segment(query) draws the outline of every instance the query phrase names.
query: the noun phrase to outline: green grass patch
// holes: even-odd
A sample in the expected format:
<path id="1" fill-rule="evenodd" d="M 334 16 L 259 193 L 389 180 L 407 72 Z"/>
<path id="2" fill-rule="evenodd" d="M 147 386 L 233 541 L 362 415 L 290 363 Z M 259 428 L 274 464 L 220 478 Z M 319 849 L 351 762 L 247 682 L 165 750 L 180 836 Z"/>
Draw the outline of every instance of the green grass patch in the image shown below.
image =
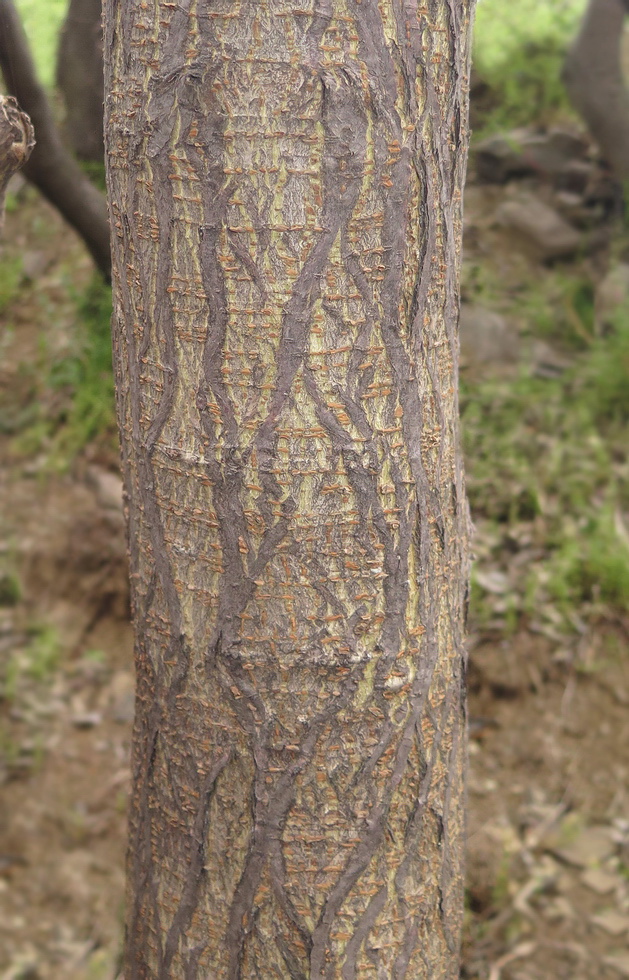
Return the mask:
<path id="1" fill-rule="evenodd" d="M 0 314 L 17 298 L 23 278 L 23 264 L 21 255 L 4 255 L 0 261 Z"/>
<path id="2" fill-rule="evenodd" d="M 491 90 L 491 107 L 482 121 L 483 134 L 522 125 L 545 125 L 558 115 L 570 111 L 561 76 L 565 53 L 577 29 L 585 7 L 585 0 L 550 0 L 544 4 L 536 0 L 520 0 L 516 3 L 508 3 L 503 0 L 478 0 L 474 37 L 474 64 L 479 74 Z"/>
<path id="3" fill-rule="evenodd" d="M 581 393 L 595 418 L 602 424 L 613 422 L 623 425 L 629 421 L 629 305 L 620 308 L 612 318 L 612 328 L 606 337 L 596 339 L 592 345 L 583 378 Z"/>
<path id="4" fill-rule="evenodd" d="M 513 380 L 485 380 L 473 385 L 463 382 L 461 394 L 462 423 L 471 510 L 478 527 L 477 549 L 481 574 L 473 579 L 472 605 L 479 627 L 499 619 L 504 630 L 513 630 L 522 614 L 535 619 L 542 613 L 552 624 L 569 628 L 576 611 L 590 608 L 629 611 L 629 531 L 625 514 L 629 506 L 626 478 L 629 461 L 626 445 L 626 424 L 629 417 L 629 323 L 620 315 L 616 331 L 596 340 L 577 357 L 574 367 L 558 378 L 548 379 L 523 375 Z M 491 579 L 491 570 L 501 574 L 508 584 L 502 590 L 500 576 Z"/>
<path id="5" fill-rule="evenodd" d="M 15 573 L 8 571 L 0 571 L 0 607 L 12 607 L 18 604 L 22 596 L 22 590 L 19 578 Z"/>
<path id="6" fill-rule="evenodd" d="M 40 81 L 48 88 L 54 87 L 59 32 L 67 11 L 68 0 L 15 0 L 36 65 Z"/>
<path id="7" fill-rule="evenodd" d="M 66 409 L 53 440 L 55 456 L 62 461 L 68 461 L 91 441 L 109 431 L 113 435 L 115 431 L 114 389 L 110 322 L 112 306 L 111 288 L 95 273 L 85 292 L 76 298 L 78 315 L 75 350 L 52 365 L 49 382 L 53 389 L 64 390 L 70 395 Z"/>
<path id="8" fill-rule="evenodd" d="M 61 645 L 56 629 L 47 625 L 37 625 L 32 627 L 29 642 L 23 649 L 15 651 L 8 660 L 5 668 L 2 689 L 2 698 L 12 702 L 16 700 L 20 691 L 32 684 L 39 685 L 49 684 L 54 676 L 58 667 L 61 653 Z"/>
<path id="9" fill-rule="evenodd" d="M 39 363 L 32 368 L 33 378 L 24 380 L 29 392 L 24 404 L 9 415 L 4 430 L 14 433 L 10 449 L 17 458 L 40 457 L 39 470 L 64 471 L 80 451 L 92 441 L 100 440 L 117 448 L 110 325 L 111 311 L 111 289 L 96 272 L 85 289 L 73 293 L 72 283 L 65 283 L 75 307 L 75 314 L 68 330 L 68 341 L 55 353 L 46 337 L 42 337 Z"/>

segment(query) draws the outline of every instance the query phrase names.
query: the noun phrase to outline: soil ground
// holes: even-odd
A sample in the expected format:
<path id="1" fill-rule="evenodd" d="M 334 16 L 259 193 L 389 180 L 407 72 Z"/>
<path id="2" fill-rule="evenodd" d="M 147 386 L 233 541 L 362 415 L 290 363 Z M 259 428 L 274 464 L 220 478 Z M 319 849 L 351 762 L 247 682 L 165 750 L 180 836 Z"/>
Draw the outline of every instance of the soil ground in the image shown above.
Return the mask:
<path id="1" fill-rule="evenodd" d="M 0 653 L 5 691 L 0 705 L 0 976 L 4 980 L 111 980 L 118 975 L 124 885 L 125 813 L 129 776 L 128 759 L 132 704 L 132 637 L 129 623 L 124 530 L 116 495 L 116 458 L 109 444 L 89 446 L 65 473 L 49 473 L 39 458 L 26 456 L 12 426 L 0 426 L 0 556 L 20 583 L 19 593 L 0 609 Z M 468 980 L 610 980 L 629 975 L 629 663 L 626 622 L 609 618 L 583 628 L 567 650 L 565 640 L 522 626 L 507 635 L 477 624 L 472 610 L 470 685 L 471 736 L 469 789 L 468 902 L 463 975 Z M 28 409 L 34 398 L 52 399 L 37 379 L 44 334 L 48 344 L 67 344 L 70 316 L 62 271 L 72 266 L 74 281 L 86 281 L 91 269 L 81 247 L 51 208 L 28 192 L 21 210 L 7 215 L 6 248 L 30 250 L 37 286 L 21 290 L 3 313 L 0 411 L 7 417 Z"/>

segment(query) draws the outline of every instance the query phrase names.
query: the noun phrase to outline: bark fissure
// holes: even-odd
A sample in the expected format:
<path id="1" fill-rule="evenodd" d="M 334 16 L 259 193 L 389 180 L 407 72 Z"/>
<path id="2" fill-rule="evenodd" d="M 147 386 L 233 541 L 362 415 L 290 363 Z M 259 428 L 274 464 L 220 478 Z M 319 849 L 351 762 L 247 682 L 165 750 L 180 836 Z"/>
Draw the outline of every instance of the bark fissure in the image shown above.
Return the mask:
<path id="1" fill-rule="evenodd" d="M 460 924 L 462 813 L 462 625 L 467 527 L 455 412 L 457 284 L 461 192 L 465 146 L 469 5 L 433 0 L 427 8 L 408 0 L 312 0 L 300 11 L 283 0 L 145 5 L 110 3 L 107 18 L 109 171 L 114 229 L 118 400 L 130 517 L 139 689 L 134 755 L 136 779 L 131 827 L 128 961 L 133 979 L 197 978 L 310 980 L 456 977 Z"/>

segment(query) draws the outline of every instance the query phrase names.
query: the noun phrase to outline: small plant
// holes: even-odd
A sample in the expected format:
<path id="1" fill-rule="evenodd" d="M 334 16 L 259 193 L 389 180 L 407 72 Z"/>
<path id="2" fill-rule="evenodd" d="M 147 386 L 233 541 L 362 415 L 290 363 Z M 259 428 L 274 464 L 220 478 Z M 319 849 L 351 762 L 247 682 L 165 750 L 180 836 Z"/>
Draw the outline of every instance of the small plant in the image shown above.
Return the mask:
<path id="1" fill-rule="evenodd" d="M 584 330 L 582 349 L 571 368 L 555 378 L 539 378 L 526 373 L 513 380 L 485 379 L 475 384 L 462 383 L 461 410 L 471 512 L 482 531 L 477 548 L 480 570 L 486 575 L 504 567 L 506 549 L 510 552 L 510 595 L 494 595 L 478 586 L 478 572 L 472 578 L 472 612 L 478 626 L 514 631 L 523 615 L 555 631 L 573 631 L 574 611 L 579 607 L 629 611 L 629 534 L 623 514 L 629 509 L 629 494 L 626 489 L 627 456 L 624 431 L 629 415 L 629 310 L 620 310 L 609 335 L 596 338 L 590 318 L 592 309 L 590 287 L 554 275 L 552 286 L 553 304 L 548 303 L 548 339 L 565 341 L 566 335 L 554 311 L 568 299 Z M 525 312 L 530 314 L 531 292 L 525 293 Z"/>
<path id="2" fill-rule="evenodd" d="M 46 454 L 45 469 L 65 470 L 72 460 L 90 441 L 103 436 L 115 442 L 115 415 L 110 326 L 111 308 L 111 288 L 96 273 L 83 291 L 74 295 L 76 315 L 72 348 L 52 358 L 49 350 L 44 350 L 43 359 L 46 364 L 42 395 L 36 403 L 37 410 L 13 441 L 12 448 L 18 456 L 35 456 L 43 450 Z"/>
<path id="3" fill-rule="evenodd" d="M 13 572 L 0 572 L 0 607 L 11 607 L 17 605 L 21 598 L 22 592 L 19 578 Z"/>
<path id="4" fill-rule="evenodd" d="M 26 668 L 28 676 L 40 683 L 48 681 L 58 665 L 61 647 L 57 631 L 53 627 L 45 625 L 34 628 L 31 641 L 26 650 Z"/>
<path id="5" fill-rule="evenodd" d="M 610 422 L 625 423 L 629 420 L 629 305 L 624 305 L 618 309 L 612 319 L 612 330 L 607 336 L 598 338 L 592 346 L 584 378 L 582 393 L 596 419 L 602 423 Z"/>
<path id="6" fill-rule="evenodd" d="M 0 261 L 0 313 L 4 311 L 17 296 L 23 277 L 23 268 L 21 256 L 8 256 L 4 255 Z"/>
<path id="7" fill-rule="evenodd" d="M 57 632 L 53 627 L 45 625 L 31 627 L 30 642 L 23 648 L 15 651 L 8 660 L 5 668 L 2 689 L 2 698 L 12 702 L 16 700 L 20 690 L 25 683 L 48 684 L 57 668 L 61 651 L 61 647 Z"/>
<path id="8" fill-rule="evenodd" d="M 57 453 L 66 458 L 72 457 L 91 440 L 108 429 L 114 430 L 114 395 L 110 325 L 111 313 L 111 288 L 96 274 L 84 294 L 78 298 L 79 334 L 76 353 L 59 361 L 52 369 L 51 378 L 52 385 L 59 388 L 68 388 L 72 395 L 66 416 L 55 438 Z"/>

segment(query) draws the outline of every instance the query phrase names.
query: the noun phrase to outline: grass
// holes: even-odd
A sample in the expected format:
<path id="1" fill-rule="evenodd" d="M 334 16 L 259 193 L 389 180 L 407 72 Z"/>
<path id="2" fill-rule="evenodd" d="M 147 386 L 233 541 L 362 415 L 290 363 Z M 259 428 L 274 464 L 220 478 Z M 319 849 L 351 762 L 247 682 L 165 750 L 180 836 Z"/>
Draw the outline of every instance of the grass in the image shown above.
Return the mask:
<path id="1" fill-rule="evenodd" d="M 590 406 L 596 418 L 601 422 L 616 422 L 622 424 L 629 421 L 629 305 L 619 308 L 611 319 L 612 331 L 605 337 L 596 339 L 592 345 L 582 383 L 582 394 Z"/>
<path id="2" fill-rule="evenodd" d="M 503 0 L 478 0 L 474 37 L 474 66 L 491 91 L 491 109 L 484 116 L 478 136 L 502 129 L 531 124 L 542 125 L 549 123 L 558 115 L 570 111 L 560 76 L 565 53 L 586 6 L 585 0 L 520 0 L 516 3 L 507 3 Z"/>
<path id="3" fill-rule="evenodd" d="M 111 307 L 111 290 L 96 272 L 85 289 L 76 292 L 70 283 L 65 283 L 74 304 L 74 314 L 66 329 L 68 336 L 61 349 L 55 350 L 54 338 L 42 336 L 39 363 L 24 366 L 24 404 L 18 402 L 0 423 L 0 430 L 12 434 L 11 451 L 17 458 L 39 457 L 42 470 L 65 471 L 73 460 L 90 442 L 99 439 L 116 449 L 114 391 L 110 327 Z M 54 323 L 55 313 L 54 303 L 48 317 Z"/>
<path id="4" fill-rule="evenodd" d="M 12 607 L 17 605 L 22 597 L 22 590 L 20 581 L 17 575 L 13 572 L 0 570 L 0 608 L 5 607 Z"/>
<path id="5" fill-rule="evenodd" d="M 0 314 L 17 298 L 23 278 L 23 264 L 21 255 L 15 255 L 11 256 L 2 256 L 0 263 Z"/>
<path id="6" fill-rule="evenodd" d="M 7 661 L 4 673 L 2 689 L 2 698 L 10 702 L 15 701 L 22 686 L 30 682 L 39 685 L 47 685 L 54 677 L 58 666 L 61 653 L 61 646 L 57 632 L 52 626 L 35 624 L 30 629 L 30 640 L 24 648 L 15 651 Z"/>
<path id="7" fill-rule="evenodd" d="M 115 426 L 114 391 L 110 324 L 112 300 L 111 288 L 95 273 L 85 292 L 77 296 L 76 345 L 73 354 L 67 354 L 52 365 L 49 382 L 53 389 L 65 390 L 69 396 L 66 412 L 54 437 L 55 454 L 63 460 L 70 459 L 92 440 L 109 430 L 113 433 Z"/>
<path id="8" fill-rule="evenodd" d="M 52 88 L 55 80 L 56 60 L 59 32 L 68 7 L 68 0 L 19 0 L 14 0 L 21 17 L 25 32 L 29 42 L 37 68 L 39 78 L 46 87 Z"/>
<path id="9" fill-rule="evenodd" d="M 509 573 L 512 594 L 497 597 L 473 579 L 473 595 L 478 625 L 495 622 L 504 630 L 514 630 L 514 614 L 531 618 L 542 616 L 571 631 L 577 609 L 629 611 L 629 535 L 622 512 L 629 509 L 627 482 L 626 422 L 629 418 L 629 328 L 626 315 L 619 313 L 616 328 L 606 337 L 597 338 L 577 356 L 573 367 L 558 378 L 539 378 L 525 372 L 514 380 L 486 380 L 471 386 L 463 383 L 461 397 L 463 430 L 471 508 L 479 529 L 478 552 L 481 565 Z"/>

